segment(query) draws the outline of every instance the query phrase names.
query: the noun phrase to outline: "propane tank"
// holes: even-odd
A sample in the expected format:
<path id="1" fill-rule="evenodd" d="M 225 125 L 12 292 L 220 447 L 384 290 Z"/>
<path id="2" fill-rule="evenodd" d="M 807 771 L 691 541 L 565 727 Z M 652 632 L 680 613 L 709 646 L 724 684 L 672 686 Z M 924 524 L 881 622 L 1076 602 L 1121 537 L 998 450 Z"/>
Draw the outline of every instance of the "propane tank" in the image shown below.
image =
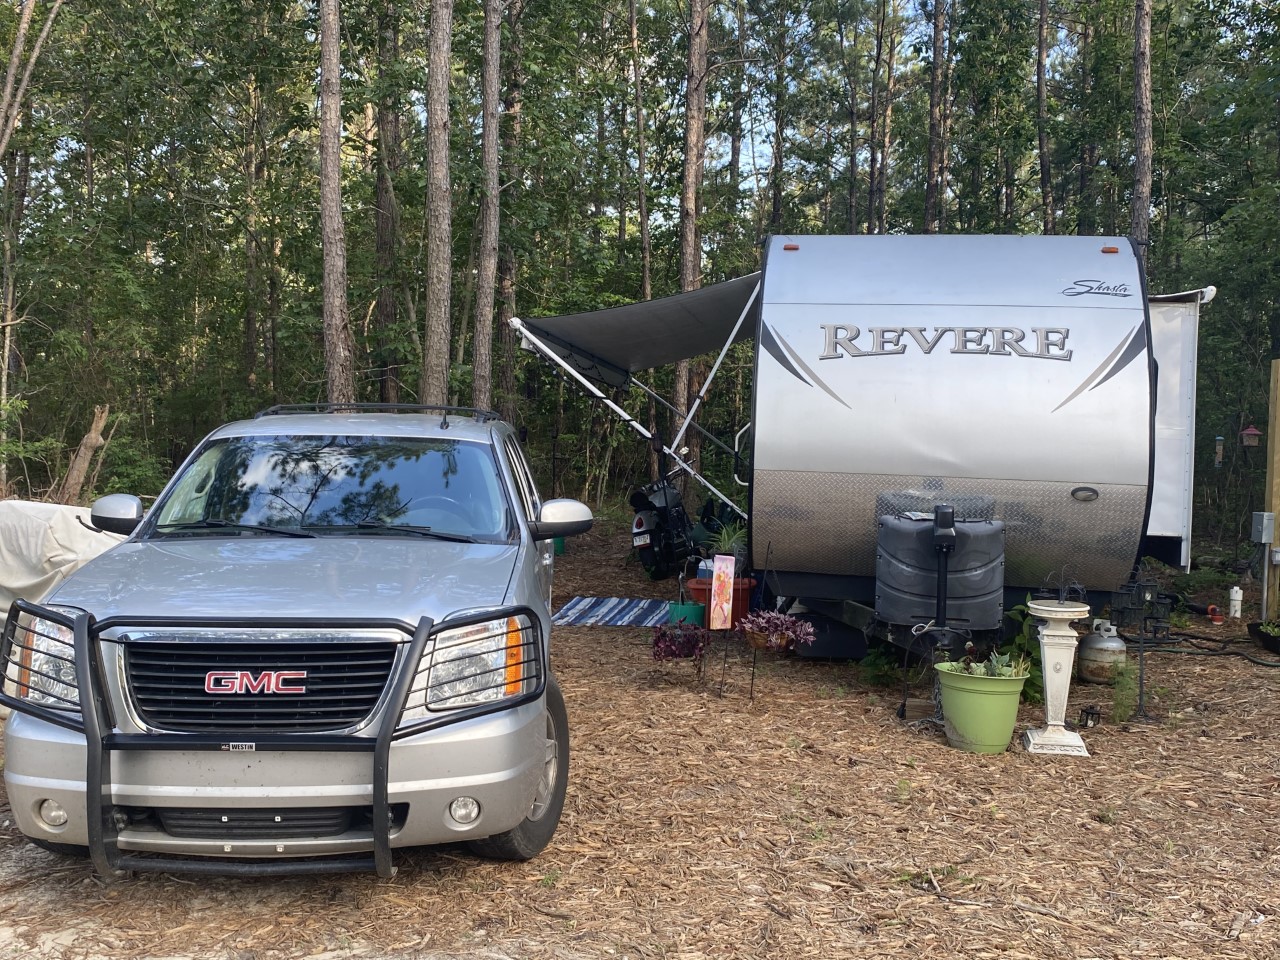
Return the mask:
<path id="1" fill-rule="evenodd" d="M 1095 619 L 1090 633 L 1080 642 L 1078 652 L 1078 676 L 1081 681 L 1105 684 L 1113 683 L 1117 668 L 1126 662 L 1127 650 L 1125 642 L 1119 637 L 1115 627 L 1106 619 Z"/>

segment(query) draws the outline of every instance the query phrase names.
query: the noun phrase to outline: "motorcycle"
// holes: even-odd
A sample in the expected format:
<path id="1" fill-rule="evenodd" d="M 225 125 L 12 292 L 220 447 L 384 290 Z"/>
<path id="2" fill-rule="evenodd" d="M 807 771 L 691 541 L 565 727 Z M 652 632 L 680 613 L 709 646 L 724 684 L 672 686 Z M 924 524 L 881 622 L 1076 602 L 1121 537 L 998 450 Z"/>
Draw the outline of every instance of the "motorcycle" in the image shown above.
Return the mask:
<path id="1" fill-rule="evenodd" d="M 632 528 L 632 543 L 638 553 L 641 564 L 651 580 L 662 580 L 672 575 L 696 550 L 693 538 L 693 525 L 684 507 L 682 496 L 672 481 L 681 468 L 677 467 L 659 479 L 631 493 L 629 502 L 635 513 Z"/>

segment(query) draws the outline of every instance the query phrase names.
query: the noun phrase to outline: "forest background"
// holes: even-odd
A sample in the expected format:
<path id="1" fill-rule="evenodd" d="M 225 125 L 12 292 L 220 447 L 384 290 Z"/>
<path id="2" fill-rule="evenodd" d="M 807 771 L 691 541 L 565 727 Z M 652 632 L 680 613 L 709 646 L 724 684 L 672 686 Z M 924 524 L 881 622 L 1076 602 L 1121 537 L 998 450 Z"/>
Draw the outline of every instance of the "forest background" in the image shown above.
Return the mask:
<path id="1" fill-rule="evenodd" d="M 1238 439 L 1249 424 L 1266 427 L 1269 368 L 1280 338 L 1280 4 L 1255 0 L 483 0 L 136 0 L 3 0 L 0 39 L 12 55 L 0 104 L 3 361 L 0 365 L 0 495 L 82 502 L 114 490 L 153 495 L 208 429 L 276 403 L 346 401 L 457 403 L 495 408 L 523 429 L 544 484 L 602 507 L 654 469 L 644 444 L 516 345 L 506 319 L 578 312 L 677 292 L 756 270 L 764 238 L 777 233 L 960 233 L 1133 234 L 1148 240 L 1146 269 L 1153 293 L 1217 285 L 1218 297 L 1201 317 L 1196 475 L 1197 532 L 1223 546 L 1247 539 L 1249 511 L 1261 508 L 1265 459 Z M 750 346 L 735 348 L 701 421 L 722 436 L 750 420 Z M 709 364 L 697 361 L 655 374 L 677 397 L 697 388 Z M 621 396 L 638 419 L 668 429 L 642 395 Z M 702 466 L 715 476 L 729 471 L 708 449 Z"/>

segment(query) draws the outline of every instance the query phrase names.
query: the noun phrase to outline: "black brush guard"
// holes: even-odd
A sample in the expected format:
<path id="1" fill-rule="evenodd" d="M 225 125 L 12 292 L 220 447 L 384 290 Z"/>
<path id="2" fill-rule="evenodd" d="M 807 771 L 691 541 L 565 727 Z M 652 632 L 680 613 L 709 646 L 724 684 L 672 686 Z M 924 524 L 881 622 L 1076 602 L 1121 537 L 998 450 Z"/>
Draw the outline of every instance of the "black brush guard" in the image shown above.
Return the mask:
<path id="1" fill-rule="evenodd" d="M 129 871 L 250 877 L 373 871 L 384 879 L 395 875 L 390 839 L 392 821 L 389 798 L 390 748 L 396 740 L 535 701 L 545 693 L 547 666 L 540 622 L 532 608 L 511 606 L 436 622 L 426 616 L 418 622 L 398 667 L 392 668 L 382 722 L 376 738 L 348 735 L 247 733 L 243 731 L 195 734 L 125 734 L 117 731 L 112 707 L 106 696 L 101 633 L 126 624 L 122 617 L 98 622 L 87 612 L 73 615 L 18 599 L 12 604 L 0 644 L 0 662 L 7 682 L 19 661 L 12 656 L 20 617 L 37 617 L 72 630 L 80 712 L 51 708 L 11 694 L 0 686 L 0 702 L 13 710 L 83 734 L 86 741 L 86 817 L 90 855 L 96 870 L 105 877 Z M 111 793 L 111 758 L 114 751 L 141 750 L 221 751 L 251 740 L 257 750 L 289 752 L 371 752 L 373 856 L 303 857 L 247 861 L 204 857 L 184 858 L 167 854 L 136 855 L 119 850 L 119 828 Z M 529 623 L 537 653 L 537 681 L 534 690 L 516 698 L 448 712 L 401 729 L 397 727 L 421 657 L 436 633 L 523 614 Z M 336 630 L 393 628 L 407 633 L 406 625 L 397 621 L 226 618 L 222 619 L 128 618 L 127 627 L 164 627 L 314 629 Z"/>

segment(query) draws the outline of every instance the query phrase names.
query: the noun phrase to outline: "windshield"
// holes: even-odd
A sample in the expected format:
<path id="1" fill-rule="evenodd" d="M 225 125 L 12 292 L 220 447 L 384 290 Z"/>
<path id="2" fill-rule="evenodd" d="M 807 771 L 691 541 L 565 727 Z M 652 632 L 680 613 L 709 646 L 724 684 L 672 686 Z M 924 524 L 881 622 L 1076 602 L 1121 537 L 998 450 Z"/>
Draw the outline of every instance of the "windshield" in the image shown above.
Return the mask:
<path id="1" fill-rule="evenodd" d="M 486 444 L 448 439 L 365 436 L 234 436 L 212 441 L 190 463 L 155 511 L 154 535 L 210 533 L 232 535 L 274 530 L 303 530 L 319 533 L 395 534 L 398 527 L 484 540 L 508 538 L 508 506 L 492 449 Z"/>

